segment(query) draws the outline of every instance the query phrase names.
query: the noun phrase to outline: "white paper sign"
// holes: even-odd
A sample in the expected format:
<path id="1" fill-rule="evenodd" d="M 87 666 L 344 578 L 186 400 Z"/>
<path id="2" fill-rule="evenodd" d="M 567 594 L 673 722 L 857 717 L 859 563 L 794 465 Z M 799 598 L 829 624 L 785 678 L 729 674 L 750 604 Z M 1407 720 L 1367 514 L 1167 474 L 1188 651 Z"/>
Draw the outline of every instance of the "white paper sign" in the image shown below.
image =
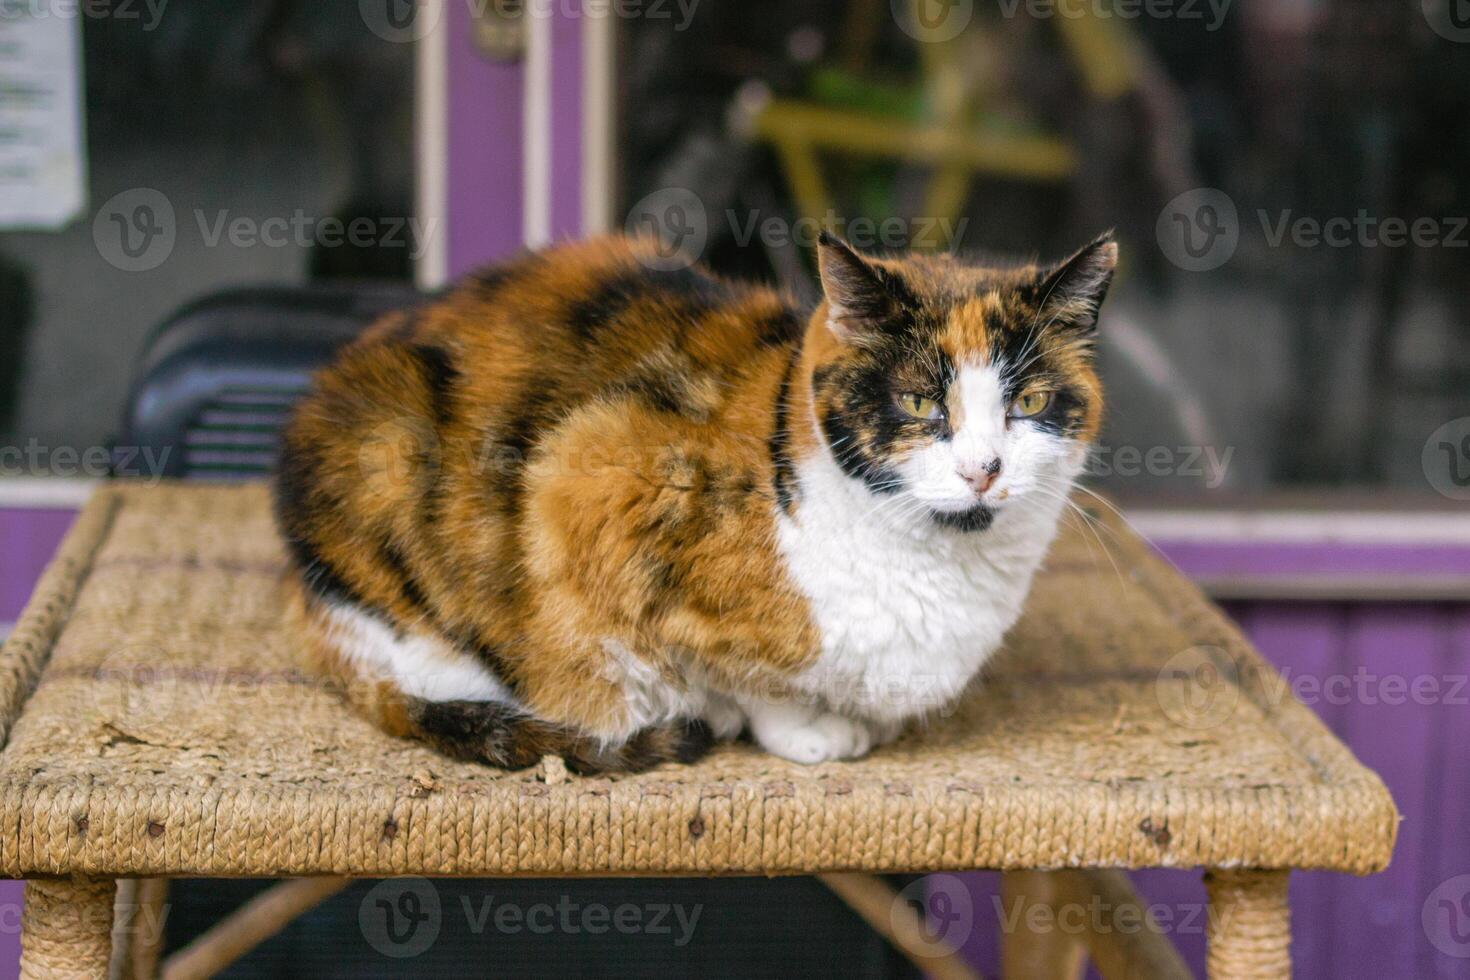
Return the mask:
<path id="1" fill-rule="evenodd" d="M 81 18 L 61 14 L 54 5 L 25 0 L 0 0 L 0 229 L 55 229 L 76 217 L 85 206 L 84 157 L 82 113 Z"/>

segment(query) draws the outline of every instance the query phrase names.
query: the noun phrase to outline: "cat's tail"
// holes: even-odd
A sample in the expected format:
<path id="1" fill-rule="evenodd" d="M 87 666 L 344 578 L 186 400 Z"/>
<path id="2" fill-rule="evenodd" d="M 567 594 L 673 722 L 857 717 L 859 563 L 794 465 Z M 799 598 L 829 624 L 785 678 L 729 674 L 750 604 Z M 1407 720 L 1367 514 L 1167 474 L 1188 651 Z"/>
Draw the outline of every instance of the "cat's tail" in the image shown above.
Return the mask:
<path id="1" fill-rule="evenodd" d="M 642 729 L 621 743 L 611 743 L 535 716 L 516 705 L 502 700 L 431 700 L 403 691 L 395 681 L 361 671 L 359 664 L 342 649 L 341 638 L 307 594 L 298 576 L 287 578 L 288 614 L 305 642 L 306 664 L 342 693 L 352 706 L 389 734 L 419 740 L 452 757 L 513 770 L 532 766 L 548 755 L 562 756 L 569 770 L 579 774 L 642 771 L 664 762 L 692 763 L 702 757 L 714 741 L 710 729 L 701 719 L 679 720 Z"/>
<path id="2" fill-rule="evenodd" d="M 624 742 L 610 744 L 534 717 L 517 707 L 499 702 L 475 701 L 433 701 L 399 695 L 408 731 L 404 733 L 425 741 L 447 755 L 509 769 L 521 769 L 535 764 L 546 755 L 561 756 L 569 770 L 578 774 L 643 771 L 663 762 L 693 763 L 705 754 L 714 740 L 706 723 L 695 718 L 642 729 Z"/>
<path id="3" fill-rule="evenodd" d="M 703 756 L 714 740 L 710 728 L 700 719 L 681 720 L 640 730 L 621 743 L 611 743 L 585 735 L 569 727 L 540 719 L 514 704 L 490 700 L 432 700 L 405 693 L 392 681 L 343 676 L 344 672 L 334 671 L 336 681 L 345 683 L 346 700 L 380 727 L 396 736 L 417 739 L 451 757 L 514 770 L 533 766 L 546 756 L 561 756 L 569 770 L 580 775 L 614 772 L 640 772 L 664 762 L 692 763 Z"/>

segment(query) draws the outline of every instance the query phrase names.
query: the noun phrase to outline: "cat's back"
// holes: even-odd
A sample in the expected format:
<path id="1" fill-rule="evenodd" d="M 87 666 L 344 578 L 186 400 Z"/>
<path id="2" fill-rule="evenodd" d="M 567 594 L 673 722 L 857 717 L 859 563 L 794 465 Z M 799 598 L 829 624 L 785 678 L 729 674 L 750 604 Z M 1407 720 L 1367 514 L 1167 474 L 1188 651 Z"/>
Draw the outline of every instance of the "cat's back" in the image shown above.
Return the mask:
<path id="1" fill-rule="evenodd" d="M 556 247 L 477 273 L 418 318 L 412 336 L 420 343 L 438 344 L 458 354 L 469 384 L 466 394 L 471 400 L 487 402 L 553 397 L 562 415 L 586 399 L 633 394 L 664 410 L 677 410 L 682 387 L 710 380 L 724 383 L 748 368 L 762 350 L 796 343 L 805 319 L 780 293 L 757 285 L 724 280 L 696 265 L 674 264 L 650 241 L 605 237 Z"/>
<path id="2" fill-rule="evenodd" d="M 449 393 L 493 423 L 497 406 L 524 413 L 514 423 L 523 428 L 552 416 L 564 418 L 587 400 L 632 397 L 658 411 L 677 412 L 710 403 L 700 390 L 726 385 L 759 366 L 762 353 L 796 344 L 805 317 L 785 296 L 763 286 L 724 280 L 695 265 L 675 263 L 650 241 L 612 237 L 561 245 L 473 273 L 439 299 L 414 312 L 394 315 L 374 326 L 319 380 L 318 391 L 329 396 L 335 385 L 351 390 L 396 387 L 402 392 L 385 400 L 394 410 L 430 408 Z M 338 409 L 364 409 L 360 399 L 344 399 Z M 364 421 L 376 424 L 384 412 L 371 410 Z"/>
<path id="3" fill-rule="evenodd" d="M 422 619 L 418 605 L 458 605 L 456 578 L 481 572 L 504 579 L 506 569 L 523 567 L 523 515 L 535 499 L 538 460 L 560 452 L 556 465 L 584 476 L 598 473 L 589 456 L 723 440 L 727 451 L 710 450 L 730 474 L 753 469 L 764 456 L 764 426 L 772 394 L 797 346 L 805 316 L 774 289 L 723 280 L 695 266 L 670 263 L 651 242 L 609 238 L 557 246 L 469 275 L 440 298 L 376 323 L 317 376 L 284 432 L 277 491 L 277 513 L 302 569 L 329 568 L 344 590 L 405 620 Z"/>

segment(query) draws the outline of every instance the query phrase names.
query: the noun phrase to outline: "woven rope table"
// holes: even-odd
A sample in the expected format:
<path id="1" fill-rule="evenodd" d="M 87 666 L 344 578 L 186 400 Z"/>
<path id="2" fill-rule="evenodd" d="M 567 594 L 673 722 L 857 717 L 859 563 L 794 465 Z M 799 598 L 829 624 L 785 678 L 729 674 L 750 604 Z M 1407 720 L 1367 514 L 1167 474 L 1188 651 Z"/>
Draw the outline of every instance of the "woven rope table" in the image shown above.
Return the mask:
<path id="1" fill-rule="evenodd" d="M 382 734 L 345 710 L 334 692 L 299 670 L 278 593 L 284 553 L 271 525 L 266 489 L 115 485 L 99 491 L 77 521 L 0 656 L 0 875 L 28 878 L 23 923 L 24 976 L 104 976 L 111 957 L 136 975 L 157 972 L 152 950 L 113 950 L 114 910 L 164 901 L 159 879 L 178 876 L 295 877 L 160 967 L 166 977 L 208 975 L 353 876 L 816 875 L 903 948 L 916 930 L 875 873 L 989 869 L 1008 871 L 1004 888 L 1030 902 L 1054 904 L 1103 894 L 1115 908 L 1134 900 L 1119 869 L 1166 866 L 1206 868 L 1211 978 L 1289 976 L 1286 874 L 1308 868 L 1368 874 L 1387 866 L 1399 818 L 1386 789 L 1284 687 L 1213 606 L 1114 520 L 1067 530 L 1052 553 L 1024 616 L 984 685 L 944 718 L 861 761 L 799 767 L 742 744 L 720 747 L 703 762 L 617 778 L 574 778 L 554 758 L 516 774 L 454 761 Z M 1152 931 L 1097 930 L 1084 944 L 1110 976 L 1184 975 L 1176 953 Z M 1007 934 L 1002 957 L 1014 976 L 1073 976 L 1081 959 L 1076 935 Z M 923 960 L 937 975 L 970 975 L 955 957 Z"/>

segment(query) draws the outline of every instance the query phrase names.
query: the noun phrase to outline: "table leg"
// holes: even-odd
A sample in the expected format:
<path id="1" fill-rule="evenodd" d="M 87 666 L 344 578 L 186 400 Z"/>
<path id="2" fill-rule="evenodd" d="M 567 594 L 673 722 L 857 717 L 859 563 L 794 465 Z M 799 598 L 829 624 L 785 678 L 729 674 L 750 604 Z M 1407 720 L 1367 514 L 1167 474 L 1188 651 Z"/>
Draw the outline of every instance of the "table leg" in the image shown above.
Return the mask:
<path id="1" fill-rule="evenodd" d="M 1213 870 L 1206 873 L 1205 882 L 1210 905 L 1207 922 L 1207 973 L 1210 980 L 1289 980 L 1291 975 L 1289 910 L 1287 902 L 1288 871 Z"/>
<path id="2" fill-rule="evenodd" d="M 1078 935 L 1062 930 L 1064 896 L 1063 881 L 1058 873 L 1037 871 L 1009 871 L 1002 874 L 1000 940 L 1001 976 L 1006 980 L 1077 980 L 1082 974 L 1085 964 L 1085 949 Z M 1038 919 L 1032 911 L 1032 906 L 1041 906 L 1043 911 Z"/>
<path id="3" fill-rule="evenodd" d="M 45 978 L 105 978 L 108 974 L 114 911 L 115 882 L 111 879 L 30 879 L 25 884 L 21 942 L 20 976 L 26 980 Z"/>

